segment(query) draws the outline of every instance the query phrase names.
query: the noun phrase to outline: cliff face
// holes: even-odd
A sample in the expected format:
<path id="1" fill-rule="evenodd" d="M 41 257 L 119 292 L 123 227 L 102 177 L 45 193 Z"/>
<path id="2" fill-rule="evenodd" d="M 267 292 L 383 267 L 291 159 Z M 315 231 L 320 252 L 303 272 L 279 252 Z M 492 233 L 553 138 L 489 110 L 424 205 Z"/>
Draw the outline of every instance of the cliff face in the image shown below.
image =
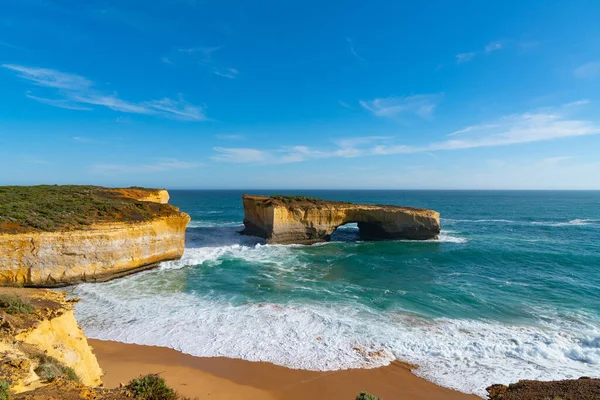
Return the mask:
<path id="1" fill-rule="evenodd" d="M 8 313 L 0 307 L 0 379 L 9 382 L 12 391 L 19 392 L 33 389 L 45 383 L 42 376 L 54 365 L 71 368 L 81 383 L 88 386 L 100 385 L 102 372 L 82 330 L 78 327 L 73 314 L 72 302 L 66 300 L 63 293 L 43 290 L 0 288 L 0 295 L 19 298 L 32 306 L 32 310 Z"/>
<path id="2" fill-rule="evenodd" d="M 50 287 L 59 286 L 80 282 L 104 281 L 155 266 L 158 262 L 180 258 L 183 254 L 185 241 L 185 230 L 190 218 L 186 213 L 177 212 L 176 208 L 164 205 L 172 208 L 167 212 L 147 220 L 110 223 L 103 222 L 91 225 L 85 229 L 47 232 L 0 233 L 0 284 Z M 168 200 L 168 193 L 164 191 L 152 191 L 146 196 L 142 190 L 121 189 L 123 197 L 140 199 L 140 193 L 145 200 L 151 199 L 162 202 Z"/>
<path id="3" fill-rule="evenodd" d="M 24 234 L 0 234 L 0 283 L 9 284 L 23 284 L 27 286 L 58 286 L 85 281 L 101 281 L 114 278 L 150 267 L 161 261 L 176 259 L 181 257 L 184 250 L 185 230 L 190 219 L 187 214 L 182 214 L 158 218 L 149 222 L 109 224 L 99 224 L 88 230 L 61 232 L 35 232 Z"/>
<path id="4" fill-rule="evenodd" d="M 439 213 L 432 210 L 405 207 L 374 205 L 366 205 L 326 201 L 316 199 L 256 196 L 244 195 L 243 200 L 245 215 L 244 222 L 245 228 L 242 233 L 266 238 L 268 243 L 291 244 L 289 243 L 308 244 L 329 240 L 330 235 L 340 226 L 349 223 L 357 223 L 362 236 L 369 238 L 382 239 L 405 239 L 422 240 L 434 238 L 440 233 Z"/>

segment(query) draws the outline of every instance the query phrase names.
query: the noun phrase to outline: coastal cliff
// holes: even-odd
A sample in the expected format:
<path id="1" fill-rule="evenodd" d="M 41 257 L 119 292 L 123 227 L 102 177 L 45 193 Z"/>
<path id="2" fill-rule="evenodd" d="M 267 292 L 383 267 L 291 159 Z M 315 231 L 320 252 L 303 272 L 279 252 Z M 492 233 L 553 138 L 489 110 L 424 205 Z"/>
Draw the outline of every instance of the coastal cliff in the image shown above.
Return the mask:
<path id="1" fill-rule="evenodd" d="M 437 237 L 441 229 L 439 213 L 433 210 L 385 205 L 373 205 L 328 201 L 303 197 L 271 196 L 257 196 L 244 194 L 243 199 L 245 217 L 243 234 L 263 237 L 271 244 L 307 244 L 328 241 L 331 235 L 339 226 L 349 223 L 357 223 L 362 237 L 375 239 L 400 239 L 423 240 Z"/>
<path id="2" fill-rule="evenodd" d="M 62 376 L 80 382 L 84 385 L 93 387 L 101 384 L 102 371 L 83 332 L 78 326 L 73 313 L 73 301 L 66 300 L 64 293 L 45 290 L 6 288 L 0 288 L 0 381 L 6 381 L 10 386 L 12 392 L 17 393 L 34 389 L 43 385 L 48 381 Z"/>
<path id="3" fill-rule="evenodd" d="M 0 213 L 0 263 L 0 284 L 49 287 L 62 286 L 79 282 L 94 282 L 108 280 L 155 266 L 158 262 L 180 258 L 184 252 L 185 230 L 190 220 L 188 215 L 165 203 L 168 199 L 168 192 L 164 190 L 124 189 L 112 189 L 89 187 L 45 187 L 41 189 L 46 195 L 32 201 L 30 192 L 20 203 L 17 195 L 12 195 L 12 203 L 24 210 L 16 212 L 12 209 L 5 213 Z"/>

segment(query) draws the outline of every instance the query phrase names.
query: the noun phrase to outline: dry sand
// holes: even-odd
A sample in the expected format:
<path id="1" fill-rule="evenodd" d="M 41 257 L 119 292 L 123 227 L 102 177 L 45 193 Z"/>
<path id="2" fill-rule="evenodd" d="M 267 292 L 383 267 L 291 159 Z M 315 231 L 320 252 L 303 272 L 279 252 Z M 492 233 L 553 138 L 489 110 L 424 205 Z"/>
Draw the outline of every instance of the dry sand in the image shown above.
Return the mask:
<path id="1" fill-rule="evenodd" d="M 166 379 L 169 385 L 185 396 L 197 397 L 201 399 L 221 399 L 268 400 L 275 399 L 304 400 L 308 399 L 353 400 L 360 391 L 367 391 L 387 400 L 470 400 L 475 400 L 480 398 L 437 386 L 412 374 L 406 365 L 395 363 L 388 366 L 370 370 L 360 369 L 325 372 L 294 370 L 267 363 L 217 357 L 211 358 L 193 357 L 168 348 L 136 345 L 89 339 L 105 375 L 103 379 L 105 386 L 111 388 L 140 375 L 151 373 L 158 373 Z"/>

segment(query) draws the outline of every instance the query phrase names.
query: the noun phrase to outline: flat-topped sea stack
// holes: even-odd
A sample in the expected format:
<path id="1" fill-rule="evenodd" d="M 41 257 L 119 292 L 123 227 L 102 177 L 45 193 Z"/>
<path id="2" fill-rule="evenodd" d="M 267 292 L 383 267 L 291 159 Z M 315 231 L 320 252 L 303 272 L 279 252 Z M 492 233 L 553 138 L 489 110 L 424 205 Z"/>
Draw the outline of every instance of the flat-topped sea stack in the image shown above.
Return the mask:
<path id="1" fill-rule="evenodd" d="M 185 240 L 185 229 L 191 218 L 167 203 L 169 196 L 166 190 L 136 188 L 116 189 L 92 186 L 22 186 L 0 187 L 0 285 L 16 285 L 50 287 L 63 286 L 79 282 L 94 282 L 108 280 L 153 267 L 162 261 L 177 259 L 183 255 Z"/>
<path id="2" fill-rule="evenodd" d="M 397 239 L 424 240 L 436 238 L 440 231 L 440 220 L 438 212 L 426 209 L 388 205 L 357 204 L 317 199 L 300 196 L 259 196 L 244 194 L 243 199 L 245 217 L 243 234 L 265 238 L 270 244 L 309 244 L 328 241 L 331 235 L 339 226 L 349 223 L 357 223 L 362 237 L 373 239 Z"/>

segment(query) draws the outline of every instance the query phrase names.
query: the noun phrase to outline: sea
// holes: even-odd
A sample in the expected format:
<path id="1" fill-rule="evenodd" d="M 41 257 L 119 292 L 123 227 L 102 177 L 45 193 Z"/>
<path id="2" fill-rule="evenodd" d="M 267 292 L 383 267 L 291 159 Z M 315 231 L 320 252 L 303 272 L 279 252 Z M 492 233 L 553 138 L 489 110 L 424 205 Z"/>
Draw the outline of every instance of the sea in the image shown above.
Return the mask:
<path id="1" fill-rule="evenodd" d="M 441 212 L 442 231 L 438 239 L 423 241 L 360 241 L 356 224 L 341 225 L 328 243 L 312 245 L 267 245 L 263 239 L 237 234 L 243 226 L 242 191 L 170 191 L 172 203 L 193 218 L 187 229 L 185 253 L 180 260 L 165 262 L 155 269 L 105 283 L 80 285 L 69 290 L 82 301 L 76 305 L 76 316 L 85 333 L 91 338 L 169 347 L 195 356 L 218 356 L 268 362 L 295 369 L 326 370 L 381 367 L 397 359 L 418 365 L 415 374 L 443 386 L 484 396 L 486 387 L 495 383 L 507 384 L 522 379 L 553 380 L 585 376 L 600 377 L 600 191 L 337 191 L 331 190 L 247 191 L 254 194 L 292 194 L 359 203 L 400 205 L 430 208 Z"/>

